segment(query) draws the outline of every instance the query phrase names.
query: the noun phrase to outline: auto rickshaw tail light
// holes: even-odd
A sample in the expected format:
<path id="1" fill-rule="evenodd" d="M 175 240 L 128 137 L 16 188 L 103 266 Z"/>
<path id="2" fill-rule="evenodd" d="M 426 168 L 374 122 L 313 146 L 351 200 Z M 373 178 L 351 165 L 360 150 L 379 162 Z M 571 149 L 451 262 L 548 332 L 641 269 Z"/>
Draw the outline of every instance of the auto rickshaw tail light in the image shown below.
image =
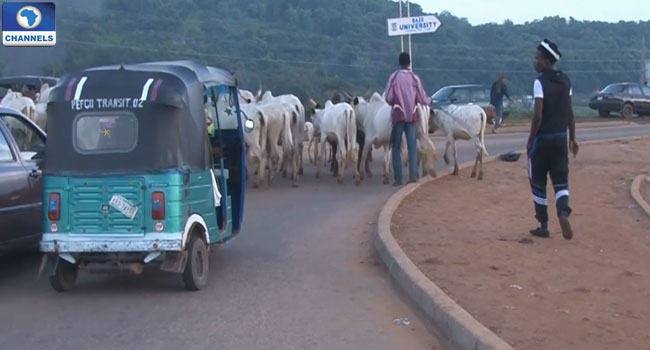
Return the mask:
<path id="1" fill-rule="evenodd" d="M 50 193 L 48 203 L 48 217 L 50 221 L 57 221 L 60 219 L 60 215 L 61 197 L 59 193 Z"/>
<path id="2" fill-rule="evenodd" d="M 157 220 L 165 220 L 165 196 L 163 192 L 154 192 L 152 195 L 152 219 Z"/>

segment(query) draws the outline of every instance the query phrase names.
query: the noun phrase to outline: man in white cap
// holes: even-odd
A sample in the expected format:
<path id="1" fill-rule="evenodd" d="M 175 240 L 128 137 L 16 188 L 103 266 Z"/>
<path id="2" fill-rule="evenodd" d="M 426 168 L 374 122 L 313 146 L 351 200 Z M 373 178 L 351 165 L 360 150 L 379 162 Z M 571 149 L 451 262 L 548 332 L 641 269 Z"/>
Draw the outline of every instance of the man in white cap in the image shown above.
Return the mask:
<path id="1" fill-rule="evenodd" d="M 540 74 L 534 83 L 535 113 L 527 146 L 529 162 L 529 177 L 535 205 L 536 219 L 541 223 L 539 227 L 530 231 L 532 235 L 539 237 L 549 237 L 547 208 L 548 202 L 546 191 L 547 177 L 549 173 L 555 192 L 557 212 L 564 239 L 571 240 L 574 234 L 568 219 L 572 211 L 569 205 L 568 176 L 569 172 L 568 155 L 569 147 L 575 158 L 578 152 L 579 148 L 575 138 L 575 121 L 571 98 L 572 92 L 570 79 L 563 73 L 555 69 L 554 65 L 562 56 L 556 44 L 544 39 L 538 47 L 535 59 L 535 70 Z M 567 127 L 569 142 L 567 146 Z"/>

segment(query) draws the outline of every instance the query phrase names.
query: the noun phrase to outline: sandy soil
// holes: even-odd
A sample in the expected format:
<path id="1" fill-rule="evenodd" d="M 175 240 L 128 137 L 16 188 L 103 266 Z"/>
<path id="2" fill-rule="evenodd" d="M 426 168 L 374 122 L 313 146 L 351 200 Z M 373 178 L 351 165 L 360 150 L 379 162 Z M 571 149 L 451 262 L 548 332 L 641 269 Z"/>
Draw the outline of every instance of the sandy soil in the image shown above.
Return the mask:
<path id="1" fill-rule="evenodd" d="M 486 178 L 482 183 L 469 178 L 471 169 L 464 169 L 459 177 L 446 177 L 424 186 L 405 201 L 393 217 L 393 232 L 404 250 L 423 272 L 482 323 L 518 349 L 650 349 L 650 220 L 635 203 L 630 194 L 630 183 L 636 175 L 650 170 L 650 140 L 584 146 L 576 160 L 572 160 L 570 182 L 571 202 L 574 212 L 572 219 L 575 235 L 572 241 L 562 239 L 553 206 L 549 206 L 551 239 L 541 239 L 530 236 L 527 231 L 536 226 L 532 200 L 529 189 L 525 156 L 515 163 L 496 161 L 486 165 Z M 549 183 L 549 199 L 552 191 Z"/>
<path id="2" fill-rule="evenodd" d="M 578 128 L 593 128 L 606 127 L 625 126 L 633 124 L 647 124 L 646 119 L 650 119 L 650 118 L 635 118 L 630 120 L 616 119 L 582 118 L 584 119 L 578 119 L 576 123 Z M 512 133 L 529 132 L 531 119 L 514 119 L 510 120 L 506 119 L 502 128 L 497 131 L 500 133 Z M 486 133 L 490 134 L 493 130 L 493 125 L 489 125 L 486 130 Z"/>

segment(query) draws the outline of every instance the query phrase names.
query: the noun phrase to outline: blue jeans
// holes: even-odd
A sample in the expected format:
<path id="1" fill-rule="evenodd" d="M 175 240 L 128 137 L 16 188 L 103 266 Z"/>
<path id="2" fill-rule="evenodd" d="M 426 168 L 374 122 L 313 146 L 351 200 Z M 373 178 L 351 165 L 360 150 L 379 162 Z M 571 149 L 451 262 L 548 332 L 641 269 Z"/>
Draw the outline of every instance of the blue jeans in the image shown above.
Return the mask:
<path id="1" fill-rule="evenodd" d="M 504 111 L 503 103 L 499 103 L 501 104 L 496 104 L 495 109 L 496 113 L 495 122 L 495 129 L 501 127 L 501 125 L 503 121 L 503 109 Z"/>
<path id="2" fill-rule="evenodd" d="M 393 124 L 391 134 L 392 162 L 395 181 L 397 183 L 402 183 L 402 169 L 401 152 L 402 136 L 404 132 L 406 135 L 409 164 L 409 176 L 411 181 L 417 181 L 418 177 L 417 148 L 416 137 L 417 127 L 417 123 L 398 122 Z"/>

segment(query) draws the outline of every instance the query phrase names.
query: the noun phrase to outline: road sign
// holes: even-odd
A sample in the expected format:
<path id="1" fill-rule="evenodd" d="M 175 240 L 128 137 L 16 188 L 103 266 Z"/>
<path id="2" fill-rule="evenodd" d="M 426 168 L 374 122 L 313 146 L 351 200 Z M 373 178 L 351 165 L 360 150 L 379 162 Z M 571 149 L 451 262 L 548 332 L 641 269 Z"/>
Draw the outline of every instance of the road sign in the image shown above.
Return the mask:
<path id="1" fill-rule="evenodd" d="M 436 16 L 430 15 L 429 16 L 409 17 L 388 19 L 388 36 L 395 36 L 417 34 L 432 33 L 438 30 L 442 23 L 440 21 Z"/>

